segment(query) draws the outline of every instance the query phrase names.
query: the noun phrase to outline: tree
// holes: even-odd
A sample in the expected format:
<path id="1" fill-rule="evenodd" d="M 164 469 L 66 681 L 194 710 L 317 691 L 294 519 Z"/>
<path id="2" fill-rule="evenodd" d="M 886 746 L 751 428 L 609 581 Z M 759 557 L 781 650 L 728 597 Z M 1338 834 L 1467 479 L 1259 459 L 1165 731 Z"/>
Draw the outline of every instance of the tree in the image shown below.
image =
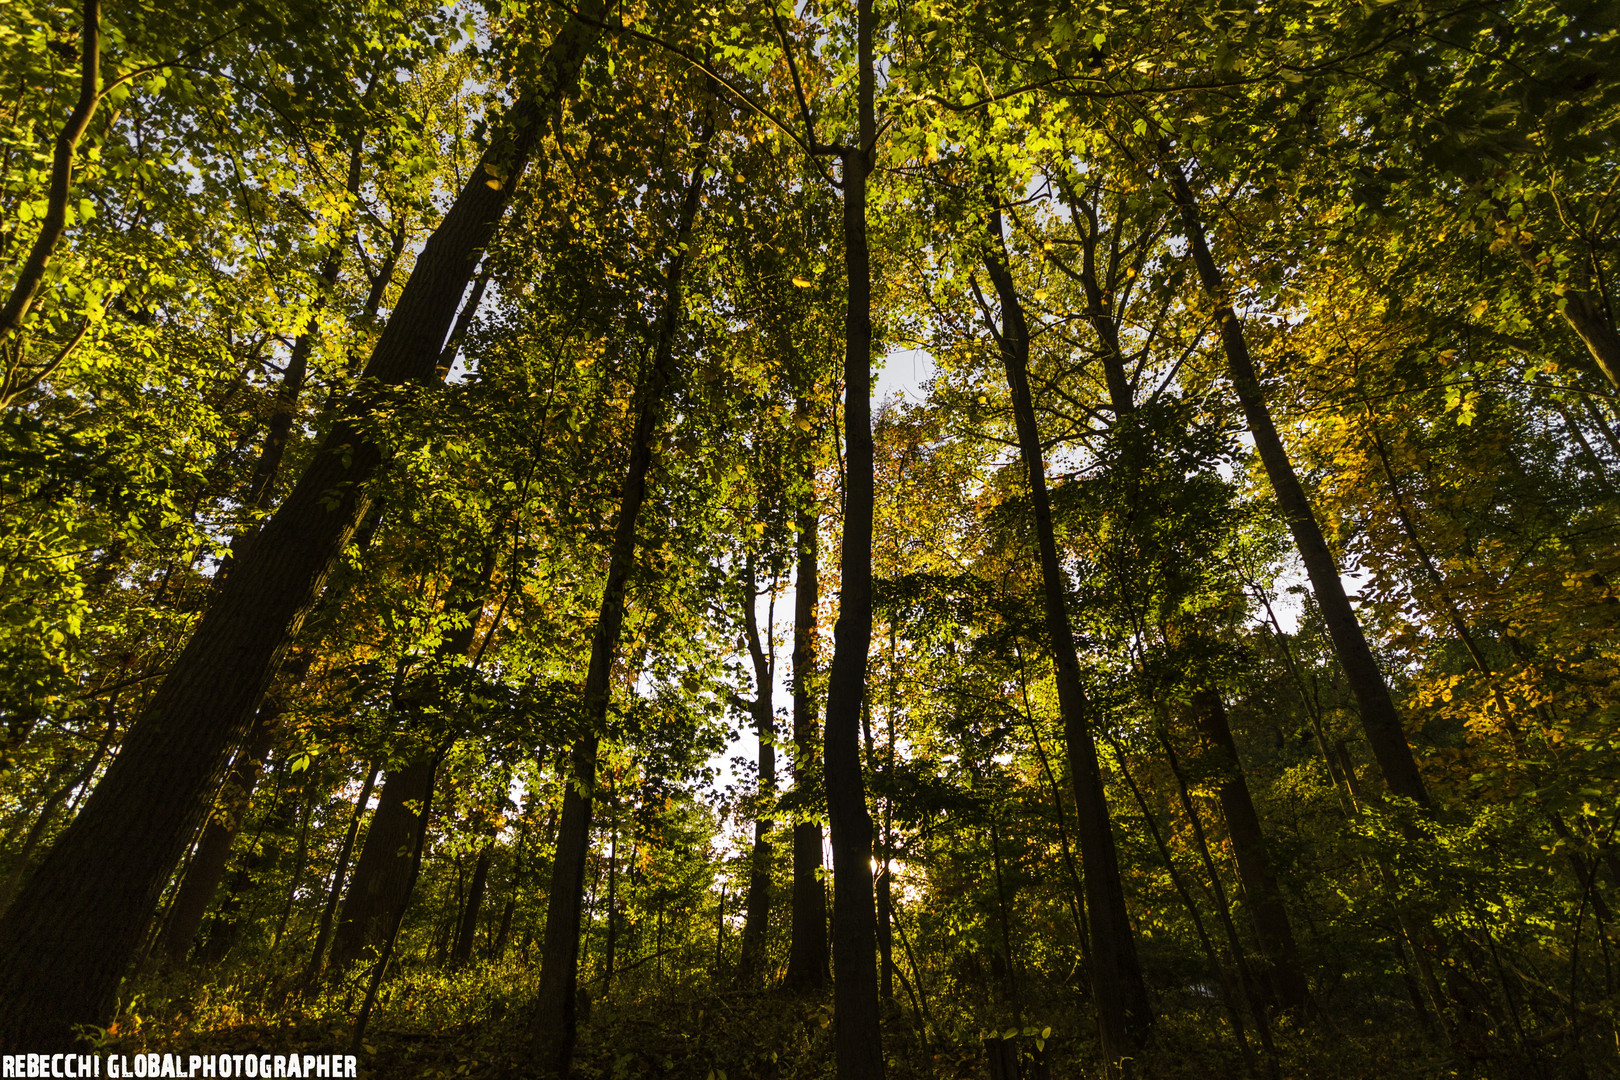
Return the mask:
<path id="1" fill-rule="evenodd" d="M 71 1025 L 109 1019 L 120 979 L 139 944 L 164 882 L 205 813 L 232 750 L 239 745 L 261 690 L 370 504 L 365 486 L 381 463 L 384 450 L 364 434 L 365 417 L 382 403 L 369 394 L 351 401 L 292 491 L 232 571 L 94 794 L 0 921 L 0 949 L 10 976 L 0 992 L 0 1027 L 5 1045 L 68 1045 Z M 571 84 L 590 39 L 589 27 L 572 21 L 564 26 L 547 78 L 535 96 L 514 105 L 504 137 L 493 144 L 422 252 L 365 370 L 364 377 L 385 388 L 430 378 L 473 270 L 530 158 L 548 111 Z"/>

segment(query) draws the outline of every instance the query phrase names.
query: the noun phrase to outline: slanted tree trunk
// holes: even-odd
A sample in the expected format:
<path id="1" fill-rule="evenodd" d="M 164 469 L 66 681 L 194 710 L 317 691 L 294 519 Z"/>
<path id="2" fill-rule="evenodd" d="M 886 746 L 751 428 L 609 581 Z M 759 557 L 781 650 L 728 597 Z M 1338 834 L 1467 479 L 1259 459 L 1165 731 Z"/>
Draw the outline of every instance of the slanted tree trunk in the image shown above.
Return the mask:
<path id="1" fill-rule="evenodd" d="M 1346 594 L 1335 563 L 1309 501 L 1278 434 L 1223 277 L 1209 249 L 1199 208 L 1181 167 L 1163 145 L 1164 169 L 1180 211 L 1194 262 L 1207 297 L 1215 305 L 1230 378 L 1279 505 L 1305 567 L 1340 664 L 1356 700 L 1367 739 L 1390 791 L 1428 808 L 1429 797 L 1387 685 Z"/>
<path id="2" fill-rule="evenodd" d="M 816 609 L 818 598 L 817 534 L 820 516 L 811 508 L 797 513 L 798 553 L 795 592 L 795 620 L 793 650 L 793 735 L 795 746 L 795 789 L 801 800 L 819 785 L 818 739 L 812 681 L 815 664 Z M 822 832 L 817 820 L 799 820 L 793 828 L 793 878 L 790 955 L 784 984 L 795 991 L 808 992 L 821 988 L 829 977 L 826 902 L 820 875 L 823 863 Z"/>
<path id="3" fill-rule="evenodd" d="M 1266 850 L 1265 839 L 1229 725 L 1224 705 L 1217 691 L 1206 688 L 1195 693 L 1192 704 L 1195 722 L 1219 777 L 1218 796 L 1227 827 L 1248 907 L 1251 911 L 1258 941 L 1269 966 L 1269 988 L 1280 1006 L 1308 1014 L 1315 1009 L 1300 962 L 1288 914 Z"/>
<path id="4" fill-rule="evenodd" d="M 635 556 L 637 519 L 646 496 L 655 433 L 662 418 L 664 399 L 674 374 L 674 341 L 683 309 L 682 288 L 689 242 L 700 206 L 709 134 L 706 130 L 681 207 L 671 259 L 666 271 L 664 304 L 658 322 L 653 360 L 642 387 L 618 516 L 582 700 L 584 734 L 574 744 L 565 773 L 563 802 L 553 866 L 535 1016 L 532 1027 L 536 1065 L 542 1075 L 564 1077 L 569 1073 L 575 1037 L 580 934 L 599 737 L 605 721 L 625 608 L 625 593 Z"/>
<path id="5" fill-rule="evenodd" d="M 432 795 L 437 763 L 444 754 L 431 747 L 399 769 L 386 772 L 378 808 L 367 833 L 333 941 L 330 969 L 334 975 L 383 946 L 409 898 L 409 890 L 414 879 L 415 844 L 424 831 L 421 816 Z M 491 544 L 484 549 L 481 568 L 475 576 L 454 578 L 444 605 L 458 616 L 458 623 L 443 636 L 435 652 L 438 662 L 467 655 L 473 644 L 495 563 L 495 549 Z M 429 685 L 404 693 L 398 711 L 408 720 L 428 703 L 443 701 L 442 680 L 435 674 L 427 679 Z"/>
<path id="6" fill-rule="evenodd" d="M 327 889 L 327 900 L 323 908 L 310 961 L 304 977 L 305 990 L 315 986 L 324 967 L 327 947 L 330 943 L 336 913 L 362 819 L 365 814 L 379 771 L 378 765 L 373 764 L 370 768 L 361 789 Z"/>
<path id="7" fill-rule="evenodd" d="M 1091 944 L 1093 992 L 1104 1054 L 1112 1063 L 1133 1055 L 1144 1041 L 1153 1020 L 1130 926 L 1101 769 L 1087 714 L 1090 709 L 1081 684 L 1079 662 L 1066 607 L 1066 578 L 1058 558 L 1042 450 L 1028 379 L 1029 335 L 1020 300 L 1005 260 L 1000 211 L 991 213 L 986 268 L 999 296 L 1002 326 L 997 331 L 1012 397 L 1021 454 L 1028 477 L 1043 579 L 1043 602 L 1048 644 L 1052 650 L 1071 781 L 1077 803 L 1077 839 L 1081 851 Z"/>
<path id="8" fill-rule="evenodd" d="M 179 965 L 186 960 L 208 907 L 223 880 L 232 846 L 242 826 L 253 793 L 273 745 L 284 702 L 274 699 L 265 701 L 258 712 L 247 744 L 240 753 L 220 797 L 221 807 L 207 824 L 169 911 L 157 950 L 164 963 Z"/>
<path id="9" fill-rule="evenodd" d="M 421 809 L 432 792 L 434 755 L 429 754 L 385 773 L 377 810 L 373 814 L 335 932 L 328 969 L 334 976 L 381 947 L 391 929 L 393 910 L 408 900 L 403 891 L 409 879 Z"/>
<path id="10" fill-rule="evenodd" d="M 514 104 L 490 148 L 423 249 L 365 369 L 367 390 L 348 400 L 303 474 L 215 596 L 94 793 L 0 921 L 0 1051 L 71 1050 L 74 1024 L 109 1024 L 122 977 L 140 949 L 165 884 L 204 820 L 263 691 L 371 502 L 370 483 L 383 462 L 384 449 L 366 433 L 365 419 L 386 389 L 429 379 L 480 256 L 490 239 L 545 125 L 572 82 L 596 30 L 571 18 L 550 50 L 543 85 Z M 601 0 L 588 0 L 589 15 L 600 16 Z"/>
<path id="11" fill-rule="evenodd" d="M 493 840 L 484 846 L 478 855 L 462 912 L 460 923 L 451 957 L 451 965 L 456 968 L 464 967 L 470 962 L 475 941 L 476 931 L 494 847 Z"/>

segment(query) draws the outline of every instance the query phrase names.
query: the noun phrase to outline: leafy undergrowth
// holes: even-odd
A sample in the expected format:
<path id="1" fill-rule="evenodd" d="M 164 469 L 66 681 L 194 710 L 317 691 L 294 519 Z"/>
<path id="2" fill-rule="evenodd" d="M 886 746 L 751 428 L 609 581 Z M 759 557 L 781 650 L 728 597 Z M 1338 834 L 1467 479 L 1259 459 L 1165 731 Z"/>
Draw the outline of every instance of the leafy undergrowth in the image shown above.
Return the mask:
<path id="1" fill-rule="evenodd" d="M 693 981 L 657 985 L 628 981 L 594 1003 L 585 1003 L 573 1068 L 578 1080 L 829 1080 L 833 1077 L 832 996 L 715 988 Z M 386 984 L 362 1046 L 360 1072 L 367 1080 L 492 1080 L 536 1074 L 527 1047 L 536 972 L 518 962 L 480 965 L 462 972 L 411 971 Z M 234 1053 L 347 1052 L 364 988 L 356 980 L 304 1000 L 270 977 L 214 982 L 152 977 L 124 1010 L 105 1047 L 114 1052 Z M 1481 1080 L 1616 1076 L 1611 1045 L 1582 1060 L 1544 1047 L 1538 1056 L 1491 1052 L 1457 1053 L 1413 1026 L 1367 1024 L 1359 1030 L 1344 1021 L 1312 1027 L 1281 1024 L 1275 1034 L 1278 1078 L 1430 1080 Z M 1139 1056 L 1133 1073 L 1142 1080 L 1212 1080 L 1273 1075 L 1257 1041 L 1251 1070 L 1224 1017 L 1209 1004 L 1184 998 L 1160 1000 L 1153 1044 Z M 919 1032 L 913 1012 L 897 1004 L 884 1010 L 885 1054 L 890 1080 L 983 1080 L 990 1075 L 982 1032 L 961 1020 L 973 1010 L 941 1001 L 931 1013 L 927 1032 Z M 1052 1078 L 1102 1077 L 1090 1011 L 1082 1002 L 1055 995 L 1030 1008 L 1022 1032 L 1039 1033 Z M 1019 1038 L 1026 1053 L 1033 1052 L 1038 1033 Z"/>

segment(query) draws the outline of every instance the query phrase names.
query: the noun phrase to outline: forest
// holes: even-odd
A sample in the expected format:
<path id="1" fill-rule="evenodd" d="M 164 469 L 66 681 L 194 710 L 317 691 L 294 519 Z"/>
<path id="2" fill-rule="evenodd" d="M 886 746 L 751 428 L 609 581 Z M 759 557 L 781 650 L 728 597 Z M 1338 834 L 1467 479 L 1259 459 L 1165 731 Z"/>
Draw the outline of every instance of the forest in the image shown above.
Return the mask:
<path id="1" fill-rule="evenodd" d="M 942 1079 L 1620 1078 L 1620 6 L 1577 0 L 0 0 L 0 1052 L 18 1054 L 175 1055 L 355 1054 L 365 1078 Z"/>

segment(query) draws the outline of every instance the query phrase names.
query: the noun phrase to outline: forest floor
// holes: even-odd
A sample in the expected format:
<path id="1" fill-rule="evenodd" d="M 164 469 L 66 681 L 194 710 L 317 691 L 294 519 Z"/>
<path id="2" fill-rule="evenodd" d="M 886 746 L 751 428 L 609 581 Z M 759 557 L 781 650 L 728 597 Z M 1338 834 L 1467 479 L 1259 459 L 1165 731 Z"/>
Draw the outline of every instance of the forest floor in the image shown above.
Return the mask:
<path id="1" fill-rule="evenodd" d="M 657 985 L 626 979 L 607 1000 L 590 1006 L 580 1026 L 573 1075 L 584 1080 L 666 1077 L 678 1080 L 810 1080 L 833 1077 L 831 994 L 803 996 L 776 991 L 713 990 L 694 983 Z M 1218 1080 L 1225 1077 L 1432 1080 L 1444 1078 L 1558 1080 L 1617 1076 L 1613 1044 L 1594 1032 L 1580 1057 L 1548 1048 L 1522 1055 L 1506 1048 L 1450 1049 L 1416 1025 L 1389 1024 L 1277 1025 L 1274 1068 L 1251 1031 L 1254 1061 L 1247 1065 L 1227 1019 L 1213 1002 L 1160 1000 L 1153 1043 L 1135 1064 L 1139 1080 Z M 535 1075 L 527 1044 L 533 973 L 512 965 L 481 965 L 460 973 L 415 971 L 389 983 L 381 996 L 361 1048 L 359 1072 L 367 1080 L 498 1080 Z M 126 1053 L 335 1053 L 349 1049 L 361 994 L 344 987 L 301 1002 L 262 976 L 255 983 L 245 973 L 229 984 L 150 979 L 115 1026 L 106 1049 Z M 886 1008 L 885 1040 L 888 1075 L 895 1080 L 990 1080 L 984 1033 L 940 1016 L 936 1005 L 924 1044 L 909 1008 Z M 1086 1003 L 1058 994 L 1029 1007 L 1018 1043 L 1028 1060 L 1042 1031 L 1048 1077 L 1102 1077 Z M 1042 1072 L 1025 1065 L 1024 1080 L 1041 1080 Z"/>

